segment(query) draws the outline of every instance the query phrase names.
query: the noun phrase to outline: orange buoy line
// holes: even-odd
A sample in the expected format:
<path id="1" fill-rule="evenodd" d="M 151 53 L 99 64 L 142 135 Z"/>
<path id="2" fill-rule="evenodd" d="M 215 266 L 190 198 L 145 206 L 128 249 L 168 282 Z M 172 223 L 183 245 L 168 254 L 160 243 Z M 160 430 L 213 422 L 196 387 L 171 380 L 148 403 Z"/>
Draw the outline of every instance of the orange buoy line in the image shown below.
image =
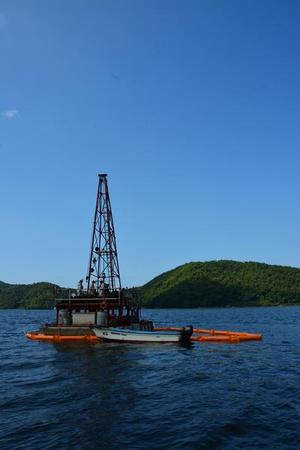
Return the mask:
<path id="1" fill-rule="evenodd" d="M 254 333 L 240 332 L 224 331 L 220 331 L 212 329 L 194 329 L 191 341 L 201 342 L 228 343 L 238 343 L 248 341 L 257 341 L 262 339 L 262 334 Z M 178 331 L 181 329 L 177 327 L 163 327 L 155 328 L 155 331 Z"/>
<path id="2" fill-rule="evenodd" d="M 95 342 L 99 340 L 98 336 L 92 335 L 47 335 L 43 333 L 39 332 L 28 332 L 27 334 L 26 332 L 26 337 L 32 340 L 51 341 L 57 342 L 66 341 L 86 341 Z"/>
<path id="3" fill-rule="evenodd" d="M 194 329 L 191 341 L 198 342 L 225 343 L 238 343 L 248 341 L 257 341 L 262 339 L 262 334 L 249 333 L 245 332 L 239 332 L 225 331 L 210 329 Z M 66 341 L 78 341 L 95 342 L 100 341 L 98 337 L 94 335 L 53 335 L 45 334 L 40 331 L 34 331 L 26 333 L 26 337 L 32 340 L 59 342 Z M 179 331 L 182 329 L 178 327 L 157 327 L 154 331 Z"/>

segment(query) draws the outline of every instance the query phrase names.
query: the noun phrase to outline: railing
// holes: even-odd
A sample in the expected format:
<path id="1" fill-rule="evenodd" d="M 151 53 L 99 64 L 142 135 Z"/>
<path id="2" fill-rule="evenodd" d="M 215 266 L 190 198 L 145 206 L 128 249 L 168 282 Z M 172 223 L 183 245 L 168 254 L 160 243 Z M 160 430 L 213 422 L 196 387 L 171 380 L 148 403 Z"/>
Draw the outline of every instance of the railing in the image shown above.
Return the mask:
<path id="1" fill-rule="evenodd" d="M 120 302 L 119 298 L 103 298 L 105 297 L 99 298 L 101 297 L 90 298 L 88 297 L 84 298 L 80 297 L 82 298 L 66 299 L 56 299 L 56 305 L 87 305 L 91 306 L 96 305 L 104 306 L 111 305 L 118 305 Z M 122 304 L 125 304 L 124 300 Z"/>
<path id="2" fill-rule="evenodd" d="M 71 304 L 87 303 L 91 304 L 93 303 L 97 304 L 101 303 L 112 304 L 116 304 L 122 302 L 123 305 L 128 304 L 139 306 L 140 304 L 136 291 L 127 289 L 125 289 L 110 291 L 107 289 L 80 289 L 56 288 L 55 293 L 56 303 L 73 303 Z"/>
<path id="3" fill-rule="evenodd" d="M 108 289 L 76 289 L 60 288 L 56 288 L 55 291 L 55 297 L 61 299 L 69 299 L 73 300 L 73 299 L 96 298 L 98 299 L 103 298 L 120 298 L 121 292 L 120 290 L 109 291 Z"/>

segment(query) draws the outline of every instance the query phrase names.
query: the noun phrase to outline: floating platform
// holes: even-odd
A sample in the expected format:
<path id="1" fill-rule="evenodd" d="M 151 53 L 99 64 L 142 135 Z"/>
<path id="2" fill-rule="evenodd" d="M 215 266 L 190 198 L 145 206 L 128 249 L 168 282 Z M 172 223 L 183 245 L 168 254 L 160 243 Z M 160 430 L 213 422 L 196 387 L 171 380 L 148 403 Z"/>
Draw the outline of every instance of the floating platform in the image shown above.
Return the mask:
<path id="1" fill-rule="evenodd" d="M 78 341 L 97 342 L 99 339 L 89 327 L 69 326 L 47 326 L 38 331 L 33 331 L 26 333 L 26 337 L 31 340 L 50 341 L 58 342 L 65 341 Z"/>
<path id="2" fill-rule="evenodd" d="M 26 333 L 26 337 L 29 339 L 34 340 L 58 342 L 71 341 L 77 341 L 96 342 L 100 340 L 90 327 L 66 326 L 47 326 L 38 331 L 34 331 Z M 194 342 L 209 343 L 224 343 L 235 344 L 247 341 L 258 341 L 262 340 L 262 334 L 243 332 L 224 331 L 211 329 L 194 329 L 190 340 Z M 183 328 L 175 327 L 156 327 L 153 331 L 179 331 Z"/>
<path id="3" fill-rule="evenodd" d="M 224 331 L 220 331 L 212 329 L 195 329 L 194 327 L 192 338 L 191 336 L 191 341 L 197 342 L 224 343 L 238 343 L 248 341 L 258 341 L 262 340 L 262 334 L 243 332 Z M 176 327 L 169 327 L 167 328 L 155 328 L 155 330 L 160 331 L 175 331 L 180 329 Z"/>
<path id="4" fill-rule="evenodd" d="M 57 342 L 68 341 L 79 341 L 96 342 L 100 339 L 97 338 L 97 336 L 87 335 L 46 335 L 42 333 L 37 331 L 32 331 L 34 332 L 30 332 L 26 333 L 26 337 L 32 340 L 47 341 Z"/>

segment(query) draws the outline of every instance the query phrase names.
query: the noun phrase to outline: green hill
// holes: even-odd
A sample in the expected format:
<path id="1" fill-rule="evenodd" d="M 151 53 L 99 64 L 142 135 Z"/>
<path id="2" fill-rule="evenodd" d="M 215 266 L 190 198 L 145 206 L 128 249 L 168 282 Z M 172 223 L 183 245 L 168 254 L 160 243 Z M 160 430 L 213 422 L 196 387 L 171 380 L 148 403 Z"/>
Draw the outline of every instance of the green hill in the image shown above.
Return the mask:
<path id="1" fill-rule="evenodd" d="M 286 305 L 300 304 L 300 269 L 290 267 L 270 265 L 253 262 L 221 261 L 193 262 L 185 264 L 160 275 L 138 289 L 144 306 L 149 307 L 204 307 L 237 306 Z M 27 285 L 16 285 L 0 282 L 0 308 L 23 308 L 27 309 L 52 308 L 54 304 L 54 284 L 44 282 Z"/>
<path id="2" fill-rule="evenodd" d="M 55 285 L 50 283 L 43 282 L 26 285 L 8 284 L 0 281 L 0 308 L 14 308 L 37 309 L 44 308 L 46 309 L 53 308 L 54 304 L 54 291 Z"/>
<path id="3" fill-rule="evenodd" d="M 206 262 L 193 262 L 182 265 L 155 278 L 139 289 L 144 307 L 203 307 L 236 306 L 285 305 L 300 304 L 300 269 L 290 267 L 270 265 L 253 262 L 242 262 L 222 260 Z"/>

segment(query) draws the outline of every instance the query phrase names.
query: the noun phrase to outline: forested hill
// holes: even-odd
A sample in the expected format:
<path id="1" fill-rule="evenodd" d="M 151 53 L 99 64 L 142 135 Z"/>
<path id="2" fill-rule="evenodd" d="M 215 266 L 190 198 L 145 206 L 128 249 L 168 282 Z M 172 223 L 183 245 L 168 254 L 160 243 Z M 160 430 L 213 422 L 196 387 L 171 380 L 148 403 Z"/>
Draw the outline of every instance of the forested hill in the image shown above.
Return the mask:
<path id="1" fill-rule="evenodd" d="M 290 267 L 270 265 L 252 262 L 241 262 L 221 260 L 222 261 L 198 262 L 188 263 L 160 275 L 143 286 L 139 288 L 140 296 L 145 307 L 202 307 L 284 305 L 300 304 L 300 269 Z M 27 285 L 16 285 L 0 282 L 0 308 L 52 308 L 54 304 L 54 284 L 44 282 Z"/>
<path id="2" fill-rule="evenodd" d="M 42 282 L 28 285 L 18 284 L 8 284 L 0 281 L 0 308 L 16 308 L 35 309 L 44 308 L 46 309 L 53 308 L 54 304 L 54 291 L 55 285 L 50 283 Z"/>
<path id="3" fill-rule="evenodd" d="M 253 262 L 242 262 L 221 260 L 206 262 L 193 262 L 182 265 L 155 278 L 140 288 L 140 293 L 144 307 L 202 307 L 280 305 L 300 304 L 300 269 L 290 267 L 271 265 Z"/>

